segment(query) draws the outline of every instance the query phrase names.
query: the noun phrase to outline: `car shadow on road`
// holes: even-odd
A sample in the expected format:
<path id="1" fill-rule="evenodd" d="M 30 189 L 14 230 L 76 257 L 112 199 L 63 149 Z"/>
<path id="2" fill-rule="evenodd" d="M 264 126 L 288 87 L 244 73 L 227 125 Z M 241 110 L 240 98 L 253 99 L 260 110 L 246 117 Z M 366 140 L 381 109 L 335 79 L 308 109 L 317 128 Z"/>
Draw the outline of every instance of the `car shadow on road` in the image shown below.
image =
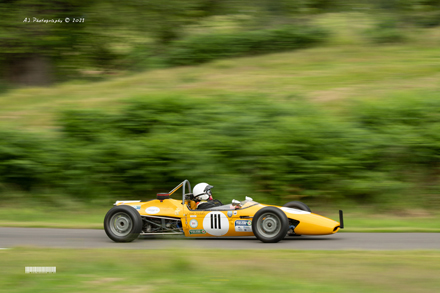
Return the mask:
<path id="1" fill-rule="evenodd" d="M 251 241 L 258 241 L 257 237 L 252 236 L 242 237 L 186 237 L 183 235 L 171 235 L 151 236 L 141 235 L 138 239 L 161 240 L 167 240 L 165 239 L 174 240 L 200 241 L 224 241 L 237 240 L 244 241 L 242 240 Z M 327 235 L 323 236 L 286 236 L 282 241 L 322 241 L 337 240 L 341 238 L 331 235 Z"/>

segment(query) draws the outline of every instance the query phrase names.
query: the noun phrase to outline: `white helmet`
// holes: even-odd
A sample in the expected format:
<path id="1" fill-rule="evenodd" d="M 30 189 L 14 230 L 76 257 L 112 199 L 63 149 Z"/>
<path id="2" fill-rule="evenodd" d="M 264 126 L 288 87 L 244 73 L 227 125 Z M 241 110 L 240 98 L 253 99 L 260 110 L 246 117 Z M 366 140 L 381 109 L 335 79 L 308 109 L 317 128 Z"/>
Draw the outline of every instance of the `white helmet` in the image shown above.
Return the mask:
<path id="1" fill-rule="evenodd" d="M 208 200 L 211 195 L 212 197 L 211 191 L 210 189 L 214 187 L 206 183 L 200 183 L 196 185 L 195 185 L 193 189 L 193 194 L 196 199 L 201 200 Z"/>

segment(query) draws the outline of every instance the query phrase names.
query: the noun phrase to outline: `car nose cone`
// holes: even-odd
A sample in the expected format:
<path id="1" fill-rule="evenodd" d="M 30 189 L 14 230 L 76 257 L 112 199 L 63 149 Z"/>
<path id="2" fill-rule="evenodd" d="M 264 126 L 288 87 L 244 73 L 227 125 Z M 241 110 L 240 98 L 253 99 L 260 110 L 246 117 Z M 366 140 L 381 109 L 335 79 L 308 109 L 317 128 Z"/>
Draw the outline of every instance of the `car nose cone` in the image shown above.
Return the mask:
<path id="1" fill-rule="evenodd" d="M 298 217 L 298 221 L 300 222 L 294 230 L 295 233 L 299 235 L 320 235 L 333 234 L 338 231 L 340 226 L 339 222 L 333 220 L 316 214 L 311 213 L 309 214 L 305 214 Z"/>

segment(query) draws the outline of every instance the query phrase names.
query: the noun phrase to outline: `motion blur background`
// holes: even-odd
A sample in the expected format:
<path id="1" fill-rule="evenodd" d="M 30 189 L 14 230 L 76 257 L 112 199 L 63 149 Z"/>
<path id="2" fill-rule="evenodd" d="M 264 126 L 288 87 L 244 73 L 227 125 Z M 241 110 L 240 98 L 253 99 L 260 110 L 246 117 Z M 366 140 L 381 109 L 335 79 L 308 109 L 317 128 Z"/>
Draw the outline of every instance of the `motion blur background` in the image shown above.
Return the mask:
<path id="1" fill-rule="evenodd" d="M 440 0 L 349 1 L 331 0 L 223 0 L 77 1 L 5 0 L 0 2 L 0 198 L 3 206 L 32 202 L 51 207 L 108 204 L 118 199 L 151 199 L 159 192 L 166 192 L 185 179 L 215 185 L 214 196 L 225 201 L 250 196 L 259 201 L 276 204 L 298 199 L 323 208 L 332 206 L 365 207 L 413 215 L 428 215 L 440 206 L 440 39 Z"/>
<path id="2" fill-rule="evenodd" d="M 298 199 L 308 204 L 313 211 L 337 220 L 337 209 L 344 209 L 346 229 L 342 231 L 440 232 L 440 0 L 125 0 L 0 0 L 0 227 L 0 247 L 7 247 L 8 227 L 28 227 L 97 228 L 96 245 L 108 240 L 101 228 L 104 216 L 117 199 L 147 200 L 171 189 L 185 179 L 214 185 L 213 195 L 224 202 L 249 196 L 266 204 L 281 204 Z M 0 292 L 293 292 L 437 292 L 439 287 L 439 251 L 297 251 L 294 245 L 305 238 L 287 241 L 292 248 L 282 251 L 198 249 L 123 250 L 114 242 L 115 249 L 53 249 L 29 247 L 0 250 Z M 25 266 L 57 267 L 57 274 L 41 275 L 24 274 Z M 321 240 L 343 242 L 342 233 Z M 151 239 L 142 239 L 145 249 Z"/>

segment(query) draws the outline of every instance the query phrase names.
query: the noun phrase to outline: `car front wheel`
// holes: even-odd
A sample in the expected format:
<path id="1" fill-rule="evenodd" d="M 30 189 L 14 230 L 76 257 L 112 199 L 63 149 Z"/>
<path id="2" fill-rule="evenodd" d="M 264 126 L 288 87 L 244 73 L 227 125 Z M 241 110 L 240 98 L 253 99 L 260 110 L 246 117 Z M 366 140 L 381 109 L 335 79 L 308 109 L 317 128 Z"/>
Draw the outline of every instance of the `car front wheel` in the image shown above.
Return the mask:
<path id="1" fill-rule="evenodd" d="M 265 207 L 257 212 L 253 218 L 252 224 L 252 228 L 253 232 L 257 238 L 263 242 L 268 243 L 274 243 L 278 242 L 283 239 L 287 232 L 289 228 L 288 218 L 283 211 L 278 208 L 274 207 Z"/>

